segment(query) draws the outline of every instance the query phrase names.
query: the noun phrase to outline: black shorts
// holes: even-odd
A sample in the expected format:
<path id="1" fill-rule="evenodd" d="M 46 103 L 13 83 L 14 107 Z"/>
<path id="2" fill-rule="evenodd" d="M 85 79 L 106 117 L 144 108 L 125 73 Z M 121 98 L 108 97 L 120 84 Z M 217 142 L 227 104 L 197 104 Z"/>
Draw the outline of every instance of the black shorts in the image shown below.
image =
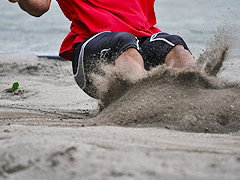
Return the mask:
<path id="1" fill-rule="evenodd" d="M 86 93 L 95 98 L 96 89 L 92 84 L 89 74 L 93 73 L 102 74 L 101 68 L 97 68 L 102 64 L 114 64 L 116 59 L 125 51 L 130 48 L 134 48 L 139 51 L 142 56 L 143 56 L 145 69 L 149 70 L 153 67 L 163 64 L 168 53 L 174 46 L 179 44 L 183 45 L 185 49 L 189 50 L 186 44 L 183 39 L 179 36 L 175 35 L 170 35 L 166 33 L 159 33 L 155 34 L 150 37 L 138 38 L 135 37 L 131 34 L 127 33 L 123 33 L 101 32 L 86 40 L 76 45 L 73 53 L 72 60 L 73 74 L 76 81 L 80 88 L 84 90 Z"/>

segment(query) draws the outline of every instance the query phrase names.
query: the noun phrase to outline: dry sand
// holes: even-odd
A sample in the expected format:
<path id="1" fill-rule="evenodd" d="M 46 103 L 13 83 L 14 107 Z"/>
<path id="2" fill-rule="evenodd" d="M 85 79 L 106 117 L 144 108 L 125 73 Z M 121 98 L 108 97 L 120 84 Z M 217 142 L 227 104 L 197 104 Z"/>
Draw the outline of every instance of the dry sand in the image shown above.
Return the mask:
<path id="1" fill-rule="evenodd" d="M 148 77 L 136 83 L 132 83 L 112 68 L 105 67 L 106 77 L 93 76 L 97 79 L 98 93 L 102 106 L 99 113 L 99 101 L 91 98 L 78 88 L 72 76 L 71 63 L 67 61 L 53 60 L 29 56 L 0 55 L 0 179 L 30 180 L 35 179 L 67 179 L 185 179 L 215 179 L 240 180 L 240 88 L 239 83 L 227 82 L 215 77 L 211 77 L 205 73 L 216 75 L 224 60 L 228 49 L 228 43 L 206 51 L 199 59 L 202 68 L 197 67 L 180 70 L 162 67 L 158 67 L 150 72 Z M 15 81 L 20 84 L 18 91 L 10 93 L 3 92 L 12 86 Z"/>
<path id="2" fill-rule="evenodd" d="M 72 76 L 70 62 L 46 59 L 29 56 L 22 56 L 0 55 L 0 62 L 0 149 L 0 179 L 81 179 L 235 179 L 240 179 L 240 142 L 239 121 L 239 90 L 237 86 L 229 88 L 206 88 L 206 78 L 199 82 L 203 74 L 194 72 L 185 84 L 181 85 L 182 78 L 178 79 L 175 71 L 159 69 L 155 72 L 167 72 L 165 77 L 157 73 L 150 78 L 161 76 L 162 80 L 152 82 L 151 86 L 145 86 L 146 81 L 137 83 L 119 99 L 105 108 L 96 117 L 98 110 L 98 102 L 85 94 L 77 87 Z M 18 93 L 4 93 L 4 90 L 11 87 L 16 80 L 20 84 Z M 224 115 L 231 115 L 230 119 L 219 119 L 220 112 Z M 139 88 L 144 89 L 140 95 L 136 92 Z M 179 109 L 175 113 L 176 105 Z M 164 117 L 168 118 L 172 121 L 167 121 Z M 174 80 L 170 81 L 171 74 Z M 164 93 L 161 97 L 159 92 Z M 199 117 L 204 115 L 208 118 Z M 226 134 L 215 134 L 220 132 Z M 190 131 L 183 132 L 177 130 Z M 127 110 L 123 109 L 128 106 Z M 177 88 L 177 92 L 173 90 Z"/>
<path id="3" fill-rule="evenodd" d="M 205 51 L 198 59 L 198 64 L 193 67 L 178 69 L 163 66 L 159 66 L 149 71 L 148 76 L 145 78 L 133 83 L 127 72 L 123 73 L 118 71 L 114 66 L 109 65 L 103 66 L 104 73 L 97 75 L 93 75 L 93 82 L 97 88 L 97 95 L 101 101 L 104 108 L 98 116 L 88 122 L 98 125 L 116 125 L 136 127 L 142 126 L 147 127 L 164 127 L 170 129 L 191 132 L 198 132 L 221 133 L 238 132 L 240 129 L 240 86 L 239 82 L 229 82 L 216 77 L 222 67 L 224 62 L 231 51 L 234 40 L 230 32 L 226 35 L 226 28 L 220 28 L 214 37 L 209 43 Z"/>
<path id="4" fill-rule="evenodd" d="M 192 132 L 202 132 L 221 133 L 236 132 L 240 130 L 240 87 L 238 84 L 228 83 L 224 83 L 216 78 L 206 76 L 200 71 L 193 68 L 185 69 L 174 69 L 159 67 L 151 71 L 149 77 L 137 83 L 133 84 L 125 82 L 120 84 L 120 77 L 115 81 L 111 82 L 110 87 L 115 87 L 104 93 L 103 102 L 106 106 L 94 120 L 93 122 L 102 125 L 111 125 L 115 124 L 125 126 L 164 127 L 170 129 Z M 114 101 L 114 97 L 124 92 L 122 86 L 124 83 L 128 90 L 119 98 Z M 121 93 L 118 93 L 120 89 Z"/>

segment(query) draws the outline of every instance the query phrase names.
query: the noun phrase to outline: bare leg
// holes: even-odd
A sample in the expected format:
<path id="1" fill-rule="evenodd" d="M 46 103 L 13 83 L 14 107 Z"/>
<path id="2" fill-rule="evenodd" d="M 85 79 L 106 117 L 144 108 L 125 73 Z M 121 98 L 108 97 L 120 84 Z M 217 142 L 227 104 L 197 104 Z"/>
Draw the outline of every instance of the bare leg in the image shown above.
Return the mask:
<path id="1" fill-rule="evenodd" d="M 166 57 L 165 62 L 166 65 L 175 68 L 181 68 L 186 67 L 190 65 L 194 65 L 196 62 L 196 61 L 189 51 L 185 49 L 184 48 L 182 45 L 176 45 L 168 54 Z"/>
<path id="2" fill-rule="evenodd" d="M 115 60 L 115 65 L 119 70 L 121 72 L 125 75 L 129 75 L 128 76 L 131 80 L 135 81 L 142 78 L 147 76 L 147 72 L 144 67 L 144 63 L 143 59 L 141 55 L 137 50 L 133 48 L 129 48 L 129 49 L 122 53 L 116 61 Z M 165 62 L 166 65 L 175 68 L 182 68 L 186 67 L 190 65 L 195 65 L 196 61 L 189 51 L 185 50 L 183 46 L 181 45 L 176 45 L 168 54 L 166 57 Z"/>
<path id="3" fill-rule="evenodd" d="M 129 49 L 122 53 L 115 62 L 115 66 L 119 69 L 119 71 L 128 76 L 131 80 L 135 81 L 144 77 L 146 77 L 147 73 L 147 72 L 144 67 L 144 62 L 142 57 L 140 53 L 134 48 L 129 48 Z"/>

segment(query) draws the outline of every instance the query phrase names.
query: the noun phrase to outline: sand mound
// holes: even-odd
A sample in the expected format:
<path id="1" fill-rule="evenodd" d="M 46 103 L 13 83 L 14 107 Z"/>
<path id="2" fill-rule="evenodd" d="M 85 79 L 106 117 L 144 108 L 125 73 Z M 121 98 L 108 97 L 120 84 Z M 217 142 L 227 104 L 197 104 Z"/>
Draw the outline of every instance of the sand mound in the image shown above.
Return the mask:
<path id="1" fill-rule="evenodd" d="M 186 69 L 178 69 L 168 68 L 161 66 L 151 70 L 147 78 L 143 79 L 136 83 L 132 83 L 129 79 L 127 74 L 122 75 L 113 66 L 105 66 L 103 70 L 105 71 L 105 76 L 95 76 L 95 84 L 98 90 L 98 96 L 103 105 L 103 110 L 94 120 L 99 125 L 142 126 L 165 127 L 169 129 L 197 132 L 226 133 L 240 130 L 240 85 L 237 83 L 230 83 L 224 82 L 216 77 L 224 61 L 231 46 L 232 38 L 227 37 L 220 28 L 219 31 L 209 44 L 207 50 L 199 57 L 197 67 L 190 67 Z"/>
<path id="2" fill-rule="evenodd" d="M 102 101 L 107 106 L 96 118 L 97 125 L 110 125 L 133 126 L 147 126 L 164 127 L 177 130 L 199 132 L 225 133 L 239 130 L 240 126 L 240 89 L 238 84 L 223 83 L 216 78 L 206 76 L 200 71 L 193 68 L 189 69 L 168 69 L 163 67 L 159 67 L 151 71 L 149 77 L 135 84 L 128 84 L 126 88 L 128 90 L 118 99 L 109 104 L 109 99 L 114 100 L 114 91 L 110 92 L 110 97 L 107 96 L 107 93 L 102 95 Z M 114 90 L 122 88 L 115 87 Z M 117 82 L 119 82 L 117 77 Z"/>

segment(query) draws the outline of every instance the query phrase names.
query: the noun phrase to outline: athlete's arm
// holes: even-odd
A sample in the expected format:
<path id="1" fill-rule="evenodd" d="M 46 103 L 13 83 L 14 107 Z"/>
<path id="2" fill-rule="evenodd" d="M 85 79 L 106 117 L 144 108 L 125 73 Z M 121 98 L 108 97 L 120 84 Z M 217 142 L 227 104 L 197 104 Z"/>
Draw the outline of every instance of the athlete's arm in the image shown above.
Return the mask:
<path id="1" fill-rule="evenodd" d="M 39 17 L 49 10 L 50 6 L 51 0 L 8 0 L 13 3 L 14 3 L 18 2 L 19 6 L 25 11 L 29 13 L 31 15 L 37 17 Z"/>

